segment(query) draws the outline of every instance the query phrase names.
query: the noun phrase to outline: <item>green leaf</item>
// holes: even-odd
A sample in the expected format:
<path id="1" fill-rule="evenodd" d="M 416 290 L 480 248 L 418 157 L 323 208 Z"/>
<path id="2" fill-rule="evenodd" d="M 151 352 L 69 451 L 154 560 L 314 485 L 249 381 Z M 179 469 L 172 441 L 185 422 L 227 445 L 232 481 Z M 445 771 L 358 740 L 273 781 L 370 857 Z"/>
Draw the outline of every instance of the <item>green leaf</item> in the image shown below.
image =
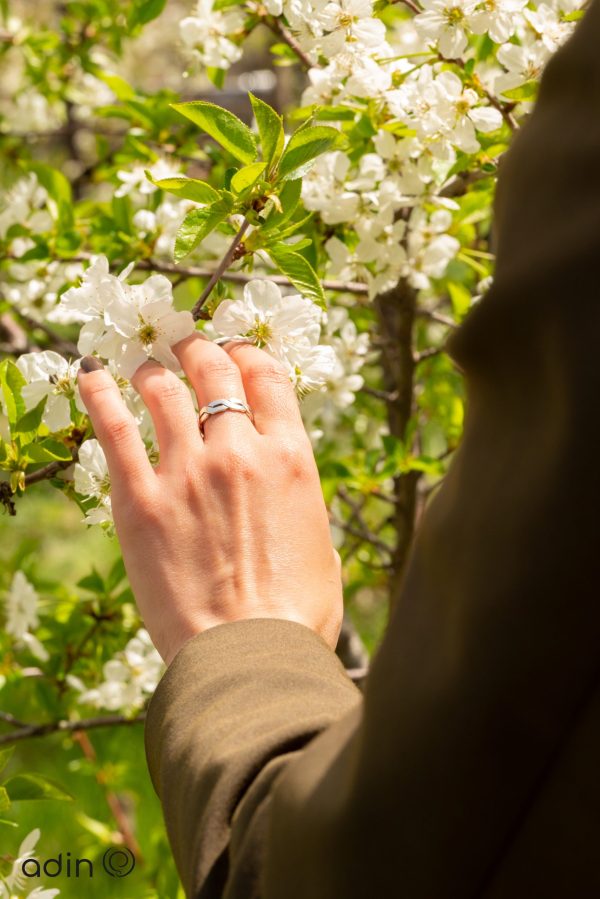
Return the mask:
<path id="1" fill-rule="evenodd" d="M 302 184 L 302 179 L 285 181 L 278 197 L 282 212 L 275 209 L 267 217 L 263 226 L 263 230 L 271 230 L 274 228 L 279 227 L 290 219 L 294 213 L 300 200 Z"/>
<path id="2" fill-rule="evenodd" d="M 325 308 L 325 299 L 322 287 L 317 275 L 312 267 L 302 255 L 289 250 L 284 244 L 273 246 L 268 246 L 267 251 L 276 266 L 304 296 L 308 297 L 321 306 Z"/>
<path id="3" fill-rule="evenodd" d="M 265 162 L 255 162 L 239 170 L 232 176 L 230 186 L 232 191 L 238 195 L 250 190 L 256 183 L 264 171 L 266 166 Z"/>
<path id="4" fill-rule="evenodd" d="M 25 378 L 15 364 L 10 360 L 6 360 L 0 364 L 0 382 L 4 399 L 5 410 L 12 429 L 16 423 L 26 412 L 25 404 L 21 396 L 22 387 L 27 383 Z"/>
<path id="5" fill-rule="evenodd" d="M 99 67 L 94 67 L 94 75 L 105 83 L 112 91 L 119 100 L 124 101 L 135 98 L 136 94 L 134 89 L 125 79 L 118 75 L 105 72 Z"/>
<path id="6" fill-rule="evenodd" d="M 227 217 L 231 210 L 233 205 L 229 199 L 222 197 L 216 202 L 206 207 L 191 210 L 184 219 L 176 235 L 174 257 L 176 262 L 180 262 L 188 254 L 221 222 Z"/>
<path id="7" fill-rule="evenodd" d="M 26 454 L 32 462 L 72 461 L 72 455 L 70 450 L 62 443 L 51 438 L 47 438 L 38 443 L 32 443 L 26 446 Z"/>
<path id="8" fill-rule="evenodd" d="M 98 593 L 102 594 L 108 591 L 100 574 L 93 568 L 92 572 L 81 579 L 77 582 L 77 586 L 82 589 L 87 590 L 93 593 Z"/>
<path id="9" fill-rule="evenodd" d="M 11 801 L 32 800 L 55 800 L 70 801 L 74 798 L 65 789 L 55 782 L 35 773 L 17 775 L 5 782 L 4 786 Z"/>
<path id="10" fill-rule="evenodd" d="M 40 426 L 44 409 L 48 398 L 44 397 L 37 406 L 31 409 L 18 419 L 13 429 L 13 433 L 18 434 L 34 434 Z"/>
<path id="11" fill-rule="evenodd" d="M 110 592 L 122 582 L 126 575 L 124 563 L 122 557 L 119 557 L 112 567 L 106 581 L 106 588 L 107 592 Z"/>
<path id="12" fill-rule="evenodd" d="M 206 182 L 184 176 L 177 176 L 165 179 L 155 180 L 151 177 L 149 172 L 146 172 L 147 176 L 152 183 L 162 190 L 169 192 L 179 197 L 197 202 L 203 204 L 209 204 L 217 201 L 220 197 L 219 192 Z"/>
<path id="13" fill-rule="evenodd" d="M 9 795 L 5 787 L 0 785 L 0 813 L 3 813 L 9 810 L 11 804 L 10 800 Z M 1 823 L 10 823 L 3 820 Z"/>
<path id="14" fill-rule="evenodd" d="M 224 86 L 226 74 L 226 70 L 218 67 L 207 67 L 205 71 L 207 76 L 211 82 L 218 90 L 222 90 Z M 215 8 L 213 4 L 213 9 Z"/>
<path id="15" fill-rule="evenodd" d="M 280 162 L 278 172 L 280 178 L 287 179 L 291 177 L 298 178 L 305 174 L 318 156 L 340 145 L 342 138 L 341 134 L 336 129 L 325 126 L 314 126 L 300 129 L 292 135 L 286 147 Z"/>
<path id="16" fill-rule="evenodd" d="M 268 173 L 273 163 L 278 161 L 283 150 L 285 140 L 282 117 L 270 106 L 249 92 L 250 100 L 258 127 L 263 158 Z"/>
<path id="17" fill-rule="evenodd" d="M 158 17 L 162 12 L 166 4 L 166 0 L 136 0 L 132 17 L 131 26 L 146 24 Z"/>
<path id="18" fill-rule="evenodd" d="M 539 83 L 535 81 L 530 81 L 516 88 L 502 92 L 502 96 L 514 101 L 531 101 L 536 99 L 539 88 Z"/>
<path id="19" fill-rule="evenodd" d="M 246 165 L 254 161 L 257 156 L 257 143 L 254 134 L 238 117 L 228 110 L 206 101 L 193 101 L 189 102 L 173 104 L 173 109 L 190 120 L 207 133 L 237 159 Z"/>
<path id="20" fill-rule="evenodd" d="M 0 750 L 0 773 L 5 768 L 13 753 L 15 748 L 13 744 L 5 749 Z"/>
<path id="21" fill-rule="evenodd" d="M 448 281 L 447 286 L 450 296 L 454 313 L 461 319 L 469 310 L 472 300 L 471 292 L 461 283 Z"/>
<path id="22" fill-rule="evenodd" d="M 282 229 L 278 228 L 276 239 L 279 240 L 283 240 L 291 236 L 306 226 L 313 218 L 314 214 L 311 212 L 304 217 Z M 299 245 L 295 243 L 293 247 L 290 246 L 290 250 L 297 251 Z M 313 241 L 309 239 L 309 244 L 313 243 Z"/>
<path id="23" fill-rule="evenodd" d="M 51 199 L 55 202 L 57 208 L 58 220 L 63 227 L 72 227 L 73 221 L 72 189 L 68 180 L 62 172 L 42 163 L 30 162 L 27 167 L 36 174 L 39 182 L 46 190 Z"/>

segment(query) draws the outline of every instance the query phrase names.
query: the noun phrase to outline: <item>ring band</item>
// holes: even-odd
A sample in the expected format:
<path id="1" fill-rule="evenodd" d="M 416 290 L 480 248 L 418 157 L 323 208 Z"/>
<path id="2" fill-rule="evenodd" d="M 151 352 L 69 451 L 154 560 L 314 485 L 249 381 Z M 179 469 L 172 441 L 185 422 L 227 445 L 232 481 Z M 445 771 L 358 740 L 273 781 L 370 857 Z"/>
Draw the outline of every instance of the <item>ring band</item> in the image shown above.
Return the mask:
<path id="1" fill-rule="evenodd" d="M 204 425 L 207 419 L 212 415 L 223 412 L 230 411 L 242 412 L 248 416 L 253 423 L 254 421 L 254 416 L 252 411 L 248 404 L 241 400 L 236 398 L 230 397 L 230 398 L 214 400 L 207 405 L 202 407 L 199 414 L 199 427 L 202 437 L 204 437 Z"/>

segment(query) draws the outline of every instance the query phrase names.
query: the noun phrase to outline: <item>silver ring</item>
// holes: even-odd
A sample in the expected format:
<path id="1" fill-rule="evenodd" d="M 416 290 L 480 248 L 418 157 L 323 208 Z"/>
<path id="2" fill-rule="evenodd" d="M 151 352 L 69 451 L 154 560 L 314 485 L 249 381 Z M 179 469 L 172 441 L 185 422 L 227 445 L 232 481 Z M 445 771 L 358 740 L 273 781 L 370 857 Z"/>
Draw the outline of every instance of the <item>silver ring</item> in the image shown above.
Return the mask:
<path id="1" fill-rule="evenodd" d="M 199 427 L 202 437 L 204 437 L 204 425 L 207 419 L 212 415 L 223 412 L 230 411 L 242 412 L 248 416 L 253 423 L 254 421 L 254 416 L 252 411 L 248 404 L 237 398 L 229 397 L 231 398 L 220 399 L 214 400 L 207 405 L 202 407 L 199 414 Z"/>

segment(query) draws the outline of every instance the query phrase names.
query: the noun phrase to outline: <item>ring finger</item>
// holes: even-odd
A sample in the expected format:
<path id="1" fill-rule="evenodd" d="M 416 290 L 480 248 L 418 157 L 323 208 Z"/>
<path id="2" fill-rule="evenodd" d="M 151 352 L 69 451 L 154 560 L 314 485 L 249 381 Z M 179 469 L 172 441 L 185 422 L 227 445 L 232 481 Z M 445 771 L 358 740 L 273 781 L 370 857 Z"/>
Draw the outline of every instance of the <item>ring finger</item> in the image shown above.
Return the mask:
<path id="1" fill-rule="evenodd" d="M 246 398 L 240 369 L 221 347 L 195 333 L 172 347 L 196 394 L 200 408 L 215 400 L 233 398 L 246 402 Z M 255 430 L 247 414 L 236 412 L 231 413 L 225 412 L 210 416 L 204 424 L 205 439 L 212 441 L 224 437 L 228 439 L 234 434 L 247 437 L 250 428 Z"/>

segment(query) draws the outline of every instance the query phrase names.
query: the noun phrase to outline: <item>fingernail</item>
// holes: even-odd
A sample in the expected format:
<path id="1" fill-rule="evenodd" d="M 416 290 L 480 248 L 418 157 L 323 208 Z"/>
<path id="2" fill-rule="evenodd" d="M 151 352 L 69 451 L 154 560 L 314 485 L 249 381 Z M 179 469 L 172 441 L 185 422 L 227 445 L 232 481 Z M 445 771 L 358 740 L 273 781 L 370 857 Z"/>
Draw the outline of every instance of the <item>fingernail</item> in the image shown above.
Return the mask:
<path id="1" fill-rule="evenodd" d="M 104 369 L 104 365 L 98 358 L 93 356 L 88 355 L 81 358 L 80 366 L 81 370 L 87 373 L 98 370 Z"/>

